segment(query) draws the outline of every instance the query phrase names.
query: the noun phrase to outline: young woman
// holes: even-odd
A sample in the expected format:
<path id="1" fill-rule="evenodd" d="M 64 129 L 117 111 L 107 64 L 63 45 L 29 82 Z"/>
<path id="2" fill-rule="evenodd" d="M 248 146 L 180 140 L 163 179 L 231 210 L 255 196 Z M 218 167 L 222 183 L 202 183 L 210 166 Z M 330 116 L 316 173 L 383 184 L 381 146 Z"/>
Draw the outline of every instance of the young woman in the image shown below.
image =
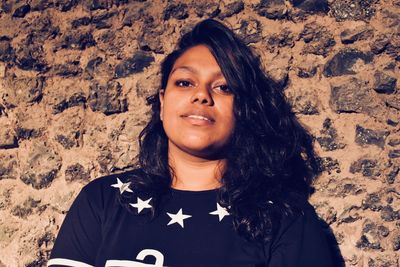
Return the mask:
<path id="1" fill-rule="evenodd" d="M 311 182 L 318 172 L 312 145 L 312 138 L 296 119 L 284 97 L 283 93 L 268 80 L 261 68 L 258 57 L 228 28 L 216 20 L 208 19 L 199 23 L 181 38 L 178 48 L 164 59 L 161 68 L 161 86 L 159 92 L 148 99 L 152 109 L 152 117 L 140 136 L 139 168 L 133 171 L 101 177 L 84 187 L 74 202 L 61 228 L 47 266 L 242 266 L 295 267 L 332 266 L 331 254 L 314 210 L 307 201 Z"/>

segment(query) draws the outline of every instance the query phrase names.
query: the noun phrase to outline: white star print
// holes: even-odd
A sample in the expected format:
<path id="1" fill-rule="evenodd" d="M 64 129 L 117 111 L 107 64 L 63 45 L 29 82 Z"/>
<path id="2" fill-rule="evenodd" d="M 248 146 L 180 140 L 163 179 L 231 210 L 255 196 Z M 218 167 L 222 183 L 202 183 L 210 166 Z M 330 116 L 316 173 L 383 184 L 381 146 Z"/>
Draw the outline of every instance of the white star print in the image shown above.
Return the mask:
<path id="1" fill-rule="evenodd" d="M 214 211 L 209 213 L 209 214 L 214 215 L 218 215 L 219 219 L 219 221 L 223 221 L 221 220 L 226 216 L 230 215 L 227 210 L 219 205 L 219 203 L 217 203 L 217 210 Z"/>
<path id="2" fill-rule="evenodd" d="M 184 229 L 184 220 L 190 217 L 193 217 L 190 215 L 186 215 L 182 213 L 182 208 L 175 214 L 167 213 L 170 217 L 171 219 L 169 223 L 166 225 L 174 224 L 172 223 L 176 223 L 180 224 Z"/>
<path id="3" fill-rule="evenodd" d="M 150 202 L 152 198 L 148 198 L 150 199 L 144 201 L 138 197 L 137 198 L 137 202 L 136 204 L 132 204 L 130 203 L 131 206 L 136 208 L 138 209 L 138 213 L 140 213 L 143 209 L 147 208 L 151 208 L 152 206 L 148 203 Z"/>
<path id="4" fill-rule="evenodd" d="M 110 185 L 115 188 L 118 188 L 120 190 L 120 194 L 124 193 L 125 191 L 130 192 L 132 193 L 133 191 L 129 188 L 130 184 L 130 182 L 124 183 L 123 184 L 119 178 L 117 178 L 117 183 L 115 184 Z"/>

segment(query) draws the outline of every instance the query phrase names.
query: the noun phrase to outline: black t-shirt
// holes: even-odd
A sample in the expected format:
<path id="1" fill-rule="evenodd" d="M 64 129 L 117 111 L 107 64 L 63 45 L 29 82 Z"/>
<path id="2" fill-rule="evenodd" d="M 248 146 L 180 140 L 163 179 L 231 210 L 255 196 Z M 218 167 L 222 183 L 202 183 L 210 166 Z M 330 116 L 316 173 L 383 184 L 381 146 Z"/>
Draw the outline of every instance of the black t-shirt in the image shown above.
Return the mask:
<path id="1" fill-rule="evenodd" d="M 172 197 L 164 204 L 160 213 L 154 220 L 150 221 L 129 211 L 118 202 L 118 194 L 131 194 L 126 173 L 101 177 L 91 182 L 83 188 L 73 203 L 61 227 L 51 254 L 48 266 L 74 266 L 79 267 L 102 266 L 164 266 L 175 267 L 216 266 L 243 267 L 266 266 L 270 267 L 319 266 L 327 267 L 332 266 L 332 258 L 325 238 L 313 208 L 307 203 L 304 209 L 304 214 L 297 217 L 284 219 L 275 239 L 266 245 L 246 241 L 233 230 L 232 216 L 217 204 L 217 190 L 189 191 L 172 189 Z M 151 198 L 138 198 L 130 205 L 139 212 L 149 208 L 151 204 Z"/>

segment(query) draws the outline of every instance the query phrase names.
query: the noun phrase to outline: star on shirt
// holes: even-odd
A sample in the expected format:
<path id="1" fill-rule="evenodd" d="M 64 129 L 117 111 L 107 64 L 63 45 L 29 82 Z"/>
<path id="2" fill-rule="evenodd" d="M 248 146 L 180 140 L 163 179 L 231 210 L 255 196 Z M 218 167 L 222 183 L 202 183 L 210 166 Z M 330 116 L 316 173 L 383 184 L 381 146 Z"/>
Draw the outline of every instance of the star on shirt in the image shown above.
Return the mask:
<path id="1" fill-rule="evenodd" d="M 169 223 L 166 225 L 174 224 L 172 223 L 176 223 L 180 224 L 184 229 L 184 220 L 190 217 L 193 217 L 190 215 L 186 215 L 182 213 L 182 208 L 175 214 L 167 213 L 170 217 L 171 219 Z"/>
<path id="2" fill-rule="evenodd" d="M 148 203 L 150 202 L 152 198 L 150 198 L 144 201 L 138 197 L 137 198 L 137 203 L 133 204 L 130 203 L 131 206 L 136 208 L 138 209 L 138 213 L 140 213 L 143 209 L 147 208 L 151 208 L 152 206 Z"/>
<path id="3" fill-rule="evenodd" d="M 115 184 L 110 185 L 115 188 L 118 188 L 120 190 L 120 194 L 124 193 L 125 191 L 130 192 L 132 193 L 133 191 L 129 188 L 130 184 L 130 182 L 124 183 L 123 184 L 119 178 L 117 178 L 117 183 Z"/>
<path id="4" fill-rule="evenodd" d="M 209 214 L 214 215 L 218 215 L 219 219 L 219 221 L 223 221 L 221 220 L 226 216 L 230 215 L 227 210 L 219 205 L 219 203 L 217 203 L 217 210 L 214 211 L 209 213 Z"/>

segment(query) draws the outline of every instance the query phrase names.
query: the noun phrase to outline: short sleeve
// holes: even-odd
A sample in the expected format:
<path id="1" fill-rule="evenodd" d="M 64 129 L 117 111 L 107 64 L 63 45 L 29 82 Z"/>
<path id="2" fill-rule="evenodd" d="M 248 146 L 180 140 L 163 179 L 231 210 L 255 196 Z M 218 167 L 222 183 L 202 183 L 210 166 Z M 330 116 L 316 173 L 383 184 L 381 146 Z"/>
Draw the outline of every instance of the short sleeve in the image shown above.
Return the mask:
<path id="1" fill-rule="evenodd" d="M 99 209 L 93 198 L 89 198 L 89 194 L 86 189 L 88 187 L 84 187 L 77 196 L 70 208 L 63 222 L 57 237 L 47 266 L 55 267 L 58 266 L 74 266 L 89 267 L 95 265 L 95 260 L 99 244 L 101 243 L 101 218 Z"/>
<path id="2" fill-rule="evenodd" d="M 333 267 L 333 259 L 327 239 L 326 235 L 323 231 L 317 215 L 316 214 L 313 207 L 308 203 L 306 203 L 303 214 L 289 220 L 283 221 L 282 226 L 270 248 L 270 259 L 268 267 L 303 267 L 316 266 Z"/>

